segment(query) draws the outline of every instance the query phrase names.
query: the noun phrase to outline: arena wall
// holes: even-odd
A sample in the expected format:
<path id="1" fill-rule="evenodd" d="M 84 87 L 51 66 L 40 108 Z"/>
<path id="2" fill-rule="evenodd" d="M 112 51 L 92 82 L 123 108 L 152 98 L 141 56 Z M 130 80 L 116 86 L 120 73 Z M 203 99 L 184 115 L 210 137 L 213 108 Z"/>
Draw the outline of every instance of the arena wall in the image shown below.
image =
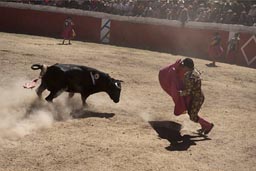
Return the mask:
<path id="1" fill-rule="evenodd" d="M 0 2 L 0 31 L 18 33 L 30 34 L 44 36 L 48 36 L 52 37 L 61 38 L 61 35 L 66 17 L 70 15 L 76 24 L 75 28 L 77 35 L 76 39 L 79 40 L 94 42 L 100 42 L 101 18 L 97 18 L 89 16 L 81 15 L 74 14 L 66 12 L 65 10 L 61 11 L 56 10 L 53 8 L 50 10 L 43 10 L 48 7 L 42 6 L 41 5 L 42 9 L 38 10 L 38 5 L 34 10 L 32 5 L 20 4 L 11 3 L 7 3 L 1 6 Z M 9 4 L 9 6 L 5 5 Z"/>
<path id="2" fill-rule="evenodd" d="M 241 32 L 240 39 L 240 45 L 235 64 L 255 68 L 256 68 L 256 28 L 237 25 L 232 25 L 212 23 L 188 22 L 182 27 L 180 21 L 172 21 L 168 20 L 139 17 L 129 17 L 112 15 L 103 13 L 86 11 L 74 9 L 59 8 L 55 7 L 35 5 L 0 2 L 0 31 L 8 32 L 21 33 L 60 38 L 63 27 L 63 21 L 67 16 L 71 16 L 75 24 L 75 30 L 77 35 L 75 39 L 83 41 L 87 41 L 101 43 L 109 43 L 114 45 L 123 46 L 146 49 L 157 51 L 166 52 L 179 55 L 191 56 L 204 59 L 209 59 L 207 53 L 213 32 L 219 32 L 222 38 L 222 45 L 226 53 L 228 40 L 237 32 Z M 219 61 L 225 62 L 225 53 Z"/>

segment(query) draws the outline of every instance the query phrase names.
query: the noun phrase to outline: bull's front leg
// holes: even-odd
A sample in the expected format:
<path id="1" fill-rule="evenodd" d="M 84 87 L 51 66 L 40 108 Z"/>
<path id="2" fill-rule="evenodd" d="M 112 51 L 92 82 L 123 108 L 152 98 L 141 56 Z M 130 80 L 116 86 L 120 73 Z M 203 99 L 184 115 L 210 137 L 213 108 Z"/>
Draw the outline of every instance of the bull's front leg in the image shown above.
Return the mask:
<path id="1" fill-rule="evenodd" d="M 86 104 L 87 97 L 88 99 L 89 94 L 83 93 L 81 93 L 81 98 L 83 107 L 86 106 L 87 102 Z"/>
<path id="2" fill-rule="evenodd" d="M 51 102 L 52 102 L 54 98 L 58 97 L 61 93 L 65 91 L 65 89 L 62 89 L 57 91 L 53 90 L 55 91 L 50 91 L 50 93 L 45 99 L 46 101 Z"/>
<path id="3" fill-rule="evenodd" d="M 68 95 L 69 98 L 72 98 L 73 97 L 75 93 L 73 93 L 69 92 Z"/>

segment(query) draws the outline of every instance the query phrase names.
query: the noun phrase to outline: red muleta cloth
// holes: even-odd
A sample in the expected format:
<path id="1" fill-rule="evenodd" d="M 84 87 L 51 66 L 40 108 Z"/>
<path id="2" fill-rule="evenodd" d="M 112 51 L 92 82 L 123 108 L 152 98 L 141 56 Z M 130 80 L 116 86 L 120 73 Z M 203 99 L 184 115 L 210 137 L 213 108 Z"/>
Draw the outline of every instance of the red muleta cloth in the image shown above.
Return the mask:
<path id="1" fill-rule="evenodd" d="M 186 112 L 184 111 L 187 111 L 187 106 L 189 105 L 190 101 L 190 97 L 188 96 L 180 96 L 179 92 L 177 91 L 182 90 L 183 90 L 184 86 L 183 83 L 184 71 L 180 68 L 180 64 L 181 60 L 182 59 L 178 60 L 173 64 L 171 64 L 159 70 L 159 81 L 162 88 L 165 92 L 171 96 L 175 104 L 174 113 L 177 116 L 182 114 Z"/>
<path id="2" fill-rule="evenodd" d="M 23 85 L 23 88 L 29 89 L 33 89 L 35 86 L 36 88 L 37 82 L 39 79 L 33 79 L 32 81 L 28 82 Z"/>

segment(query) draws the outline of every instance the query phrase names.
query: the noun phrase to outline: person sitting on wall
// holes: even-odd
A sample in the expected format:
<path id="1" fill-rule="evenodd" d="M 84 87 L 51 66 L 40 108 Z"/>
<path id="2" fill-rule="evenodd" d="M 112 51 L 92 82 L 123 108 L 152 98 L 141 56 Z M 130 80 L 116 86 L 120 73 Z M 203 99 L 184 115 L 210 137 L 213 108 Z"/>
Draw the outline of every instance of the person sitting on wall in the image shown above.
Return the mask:
<path id="1" fill-rule="evenodd" d="M 74 24 L 71 18 L 72 17 L 67 17 L 69 18 L 65 19 L 64 24 L 64 29 L 62 33 L 63 40 L 62 44 L 64 44 L 66 39 L 67 41 L 68 39 L 68 44 L 71 44 L 71 38 L 72 40 L 75 36 L 76 35 L 74 29 L 73 30 Z"/>
<path id="2" fill-rule="evenodd" d="M 219 33 L 217 32 L 216 31 L 213 35 L 208 51 L 209 57 L 211 58 L 212 62 L 213 63 L 207 64 L 206 64 L 207 66 L 212 67 L 216 67 L 216 62 L 217 58 L 220 58 L 223 52 L 223 49 L 221 45 L 221 37 Z"/>

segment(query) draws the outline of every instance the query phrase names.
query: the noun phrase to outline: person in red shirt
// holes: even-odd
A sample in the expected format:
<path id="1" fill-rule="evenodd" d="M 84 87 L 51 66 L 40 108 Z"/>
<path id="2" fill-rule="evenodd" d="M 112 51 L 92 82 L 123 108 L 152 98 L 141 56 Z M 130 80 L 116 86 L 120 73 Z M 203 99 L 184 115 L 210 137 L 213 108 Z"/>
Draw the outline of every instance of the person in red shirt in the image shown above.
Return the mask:
<path id="1" fill-rule="evenodd" d="M 207 66 L 212 67 L 216 67 L 216 62 L 217 58 L 220 58 L 223 53 L 223 49 L 221 45 L 221 37 L 219 33 L 217 32 L 216 31 L 213 35 L 208 51 L 210 59 L 211 57 L 212 63 L 208 64 L 207 65 Z"/>
<path id="2" fill-rule="evenodd" d="M 67 41 L 68 39 L 68 44 L 71 44 L 70 40 L 71 42 L 71 38 L 72 40 L 75 36 L 75 32 L 73 26 L 74 28 L 74 24 L 71 18 L 72 17 L 67 17 L 69 18 L 65 19 L 64 24 L 64 29 L 62 33 L 63 40 L 62 44 L 64 44 L 66 39 Z"/>

